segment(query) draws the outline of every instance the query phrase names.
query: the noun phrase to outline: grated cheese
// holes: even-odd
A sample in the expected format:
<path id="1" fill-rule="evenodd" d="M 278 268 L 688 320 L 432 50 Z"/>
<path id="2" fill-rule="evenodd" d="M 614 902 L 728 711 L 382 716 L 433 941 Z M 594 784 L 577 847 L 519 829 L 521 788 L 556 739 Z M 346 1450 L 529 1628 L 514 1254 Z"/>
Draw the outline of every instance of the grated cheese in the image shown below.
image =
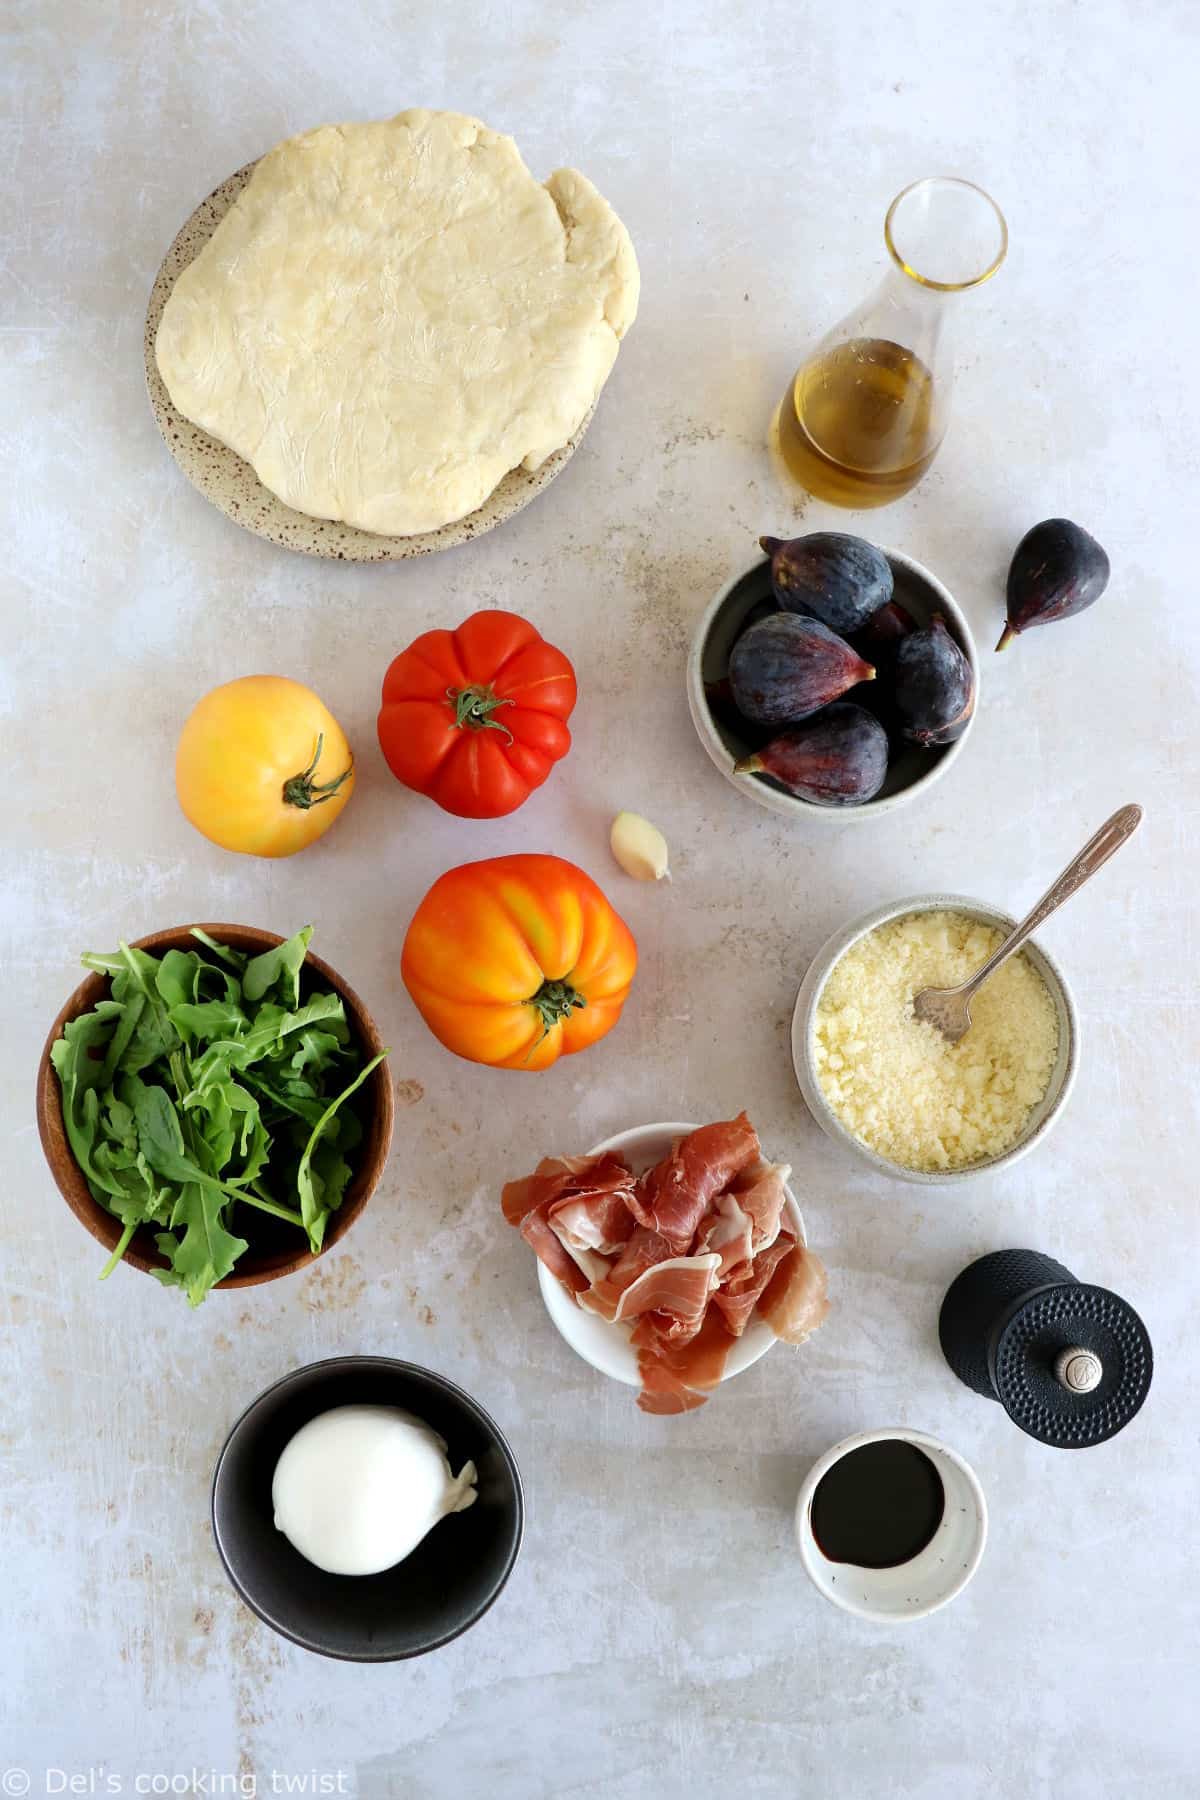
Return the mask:
<path id="1" fill-rule="evenodd" d="M 1023 952 L 1007 961 L 972 1001 L 972 1028 L 958 1045 L 949 1045 L 932 1025 L 913 1017 L 912 995 L 923 986 L 954 986 L 972 974 L 1002 941 L 1002 933 L 959 912 L 937 911 L 912 914 L 881 926 L 851 947 L 836 963 L 822 990 L 814 1021 L 814 1052 L 819 1085 L 839 1121 L 868 1148 L 901 1166 L 922 1171 L 959 1169 L 1004 1153 L 1020 1139 L 1030 1115 L 1046 1091 L 1058 1054 L 1058 1022 L 1054 1003 L 1042 979 Z"/>

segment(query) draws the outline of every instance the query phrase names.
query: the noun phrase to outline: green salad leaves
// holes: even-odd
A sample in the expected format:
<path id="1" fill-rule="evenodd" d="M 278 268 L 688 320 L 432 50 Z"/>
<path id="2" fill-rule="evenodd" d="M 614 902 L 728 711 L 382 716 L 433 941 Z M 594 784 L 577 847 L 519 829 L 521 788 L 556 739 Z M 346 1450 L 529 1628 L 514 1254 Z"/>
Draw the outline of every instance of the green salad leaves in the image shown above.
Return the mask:
<path id="1" fill-rule="evenodd" d="M 65 1126 L 72 1151 L 96 1200 L 120 1220 L 124 1229 L 101 1278 L 112 1272 L 139 1226 L 158 1225 L 157 1245 L 170 1267 L 154 1271 L 162 1282 L 183 1288 L 192 1306 L 199 1305 L 248 1247 L 244 1231 L 257 1211 L 305 1232 L 312 1252 L 321 1250 L 329 1215 L 340 1205 L 353 1174 L 349 1157 L 362 1138 L 362 1126 L 350 1100 L 387 1052 L 363 1064 L 338 994 L 312 991 L 302 1000 L 301 975 L 313 927 L 306 927 L 286 942 L 252 959 L 194 928 L 197 948 L 156 957 L 123 943 L 115 955 L 84 955 L 83 966 L 111 977 L 111 996 L 68 1025 L 50 1053 L 60 1082 Z"/>

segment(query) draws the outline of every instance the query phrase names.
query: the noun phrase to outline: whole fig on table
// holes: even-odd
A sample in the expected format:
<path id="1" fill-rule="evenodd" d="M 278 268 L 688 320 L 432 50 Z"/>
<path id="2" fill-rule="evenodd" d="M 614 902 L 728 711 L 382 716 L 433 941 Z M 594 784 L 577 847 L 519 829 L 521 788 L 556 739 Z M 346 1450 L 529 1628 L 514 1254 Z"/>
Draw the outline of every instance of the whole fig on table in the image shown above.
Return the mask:
<path id="1" fill-rule="evenodd" d="M 948 629 L 941 613 L 935 613 L 927 629 L 910 633 L 901 640 L 896 651 L 893 678 L 893 694 L 903 737 L 926 747 L 945 745 L 955 741 L 965 730 L 975 706 L 975 678 L 970 663 Z"/>
<path id="2" fill-rule="evenodd" d="M 1003 650 L 1014 637 L 1033 626 L 1069 617 L 1090 607 L 1105 592 L 1111 572 L 1107 554 L 1091 535 L 1067 519 L 1049 519 L 1033 527 L 1022 539 L 1012 559 L 1007 582 L 1007 624 L 995 649 Z"/>
<path id="3" fill-rule="evenodd" d="M 787 541 L 768 536 L 760 537 L 760 545 L 770 557 L 772 587 L 779 604 L 786 610 L 809 614 L 845 637 L 860 629 L 893 595 L 893 575 L 887 559 L 877 547 L 860 538 L 837 532 L 818 532 Z"/>
<path id="4" fill-rule="evenodd" d="M 880 722 L 866 710 L 852 703 L 837 703 L 811 719 L 775 737 L 760 750 L 735 764 L 735 774 L 767 773 L 795 796 L 820 806 L 857 806 L 874 798 L 884 783 L 888 764 L 888 736 Z"/>
<path id="5" fill-rule="evenodd" d="M 730 659 L 729 677 L 736 708 L 748 719 L 769 724 L 798 721 L 822 709 L 859 682 L 874 679 L 875 671 L 853 648 L 816 619 L 781 611 L 753 625 L 737 640 Z"/>

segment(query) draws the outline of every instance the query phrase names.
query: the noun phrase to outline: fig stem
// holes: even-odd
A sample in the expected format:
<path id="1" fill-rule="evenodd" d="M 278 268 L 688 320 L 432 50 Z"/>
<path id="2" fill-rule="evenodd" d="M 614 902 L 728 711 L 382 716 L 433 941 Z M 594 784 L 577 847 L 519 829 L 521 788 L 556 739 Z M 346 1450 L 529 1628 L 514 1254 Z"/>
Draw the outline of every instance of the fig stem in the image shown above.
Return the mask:
<path id="1" fill-rule="evenodd" d="M 754 753 L 734 763 L 733 773 L 739 775 L 750 774 L 761 772 L 763 765 L 760 754 Z"/>
<path id="2" fill-rule="evenodd" d="M 1011 624 L 1007 623 L 995 648 L 997 653 L 1004 650 L 1010 642 L 1014 640 L 1018 634 Z"/>

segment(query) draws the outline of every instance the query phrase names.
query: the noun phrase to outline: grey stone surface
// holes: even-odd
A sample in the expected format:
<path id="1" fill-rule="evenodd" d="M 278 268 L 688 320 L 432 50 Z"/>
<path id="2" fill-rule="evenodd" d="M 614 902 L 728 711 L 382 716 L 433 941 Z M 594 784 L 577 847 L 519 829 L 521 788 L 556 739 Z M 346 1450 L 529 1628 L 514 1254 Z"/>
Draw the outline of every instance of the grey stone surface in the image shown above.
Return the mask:
<path id="1" fill-rule="evenodd" d="M 1 60 L 5 838 L 0 934 L 7 989 L 2 1078 L 9 1145 L 3 1247 L 5 1592 L 2 1764 L 30 1772 L 30 1790 L 131 1792 L 161 1779 L 361 1794 L 367 1800 L 718 1800 L 891 1800 L 1182 1800 L 1200 1791 L 1196 1550 L 1197 726 L 1195 227 L 1197 12 L 1189 0 L 882 4 L 478 4 L 48 3 L 9 14 Z M 203 193 L 289 131 L 418 104 L 456 106 L 514 133 L 532 169 L 580 166 L 626 218 L 642 260 L 643 306 L 590 432 L 557 483 L 507 528 L 443 557 L 388 569 L 309 562 L 242 533 L 189 489 L 158 440 L 141 379 L 142 312 L 165 246 Z M 682 670 L 693 621 L 760 532 L 855 523 L 783 492 L 763 446 L 767 419 L 800 352 L 881 271 L 884 208 L 909 179 L 942 170 L 978 178 L 1008 211 L 1013 252 L 997 281 L 964 303 L 962 375 L 948 444 L 917 492 L 861 526 L 932 566 L 966 607 L 985 655 L 981 715 L 968 754 L 924 804 L 865 830 L 795 831 L 742 802 L 705 760 L 686 715 Z M 309 1275 L 188 1309 L 133 1270 L 97 1286 L 100 1259 L 51 1186 L 32 1125 L 32 1079 L 43 1036 L 85 949 L 200 916 L 317 932 L 316 947 L 367 997 L 393 1046 L 399 1125 L 387 1180 L 349 1239 Z M 207 1527 L 208 1477 L 228 1425 L 260 1387 L 300 1362 L 350 1349 L 412 1356 L 463 1382 L 509 1431 L 529 1487 L 528 1545 L 504 1599 L 466 1639 L 419 1664 L 366 1670 L 314 1660 L 260 1627 L 224 1582 Z M 787 1063 L 787 1020 L 805 962 L 836 924 L 890 896 L 946 885 L 1018 909 L 1117 803 L 1146 804 L 1140 838 L 1046 933 L 1074 983 L 1083 1021 L 1083 1064 L 1070 1110 L 1041 1152 L 1002 1176 L 931 1196 L 858 1171 L 808 1121 Z M 544 1317 L 528 1252 L 498 1217 L 498 1185 L 542 1151 L 575 1149 L 644 1119 L 726 1116 L 744 1104 L 794 1175 L 812 1241 L 828 1256 L 836 1312 L 804 1351 L 779 1348 L 693 1417 L 659 1422 L 572 1357 Z M 402 932 L 427 883 L 455 862 L 517 848 L 562 851 L 598 876 L 638 934 L 643 964 L 624 1024 L 603 1046 L 537 1079 L 473 1069 L 440 1051 L 411 1009 L 397 975 Z M 393 784 L 373 743 L 378 684 L 388 659 L 418 631 L 493 604 L 521 608 L 577 660 L 582 689 L 571 760 L 515 818 L 477 827 L 444 816 Z M 1149 1405 L 1123 1436 L 1078 1457 L 1038 1446 L 951 1378 L 935 1343 L 939 1295 L 968 1258 L 1030 1243 L 1127 1296 L 1147 1318 L 1159 1361 Z M 890 1421 L 935 1431 L 974 1462 L 992 1505 L 991 1543 L 978 1578 L 951 1610 L 903 1631 L 854 1623 L 818 1599 L 794 1554 L 788 1513 L 804 1468 L 834 1439 Z M 181 719 L 208 686 L 259 669 L 311 681 L 360 752 L 360 791 L 331 837 L 276 866 L 227 856 L 196 836 L 175 807 L 170 764 Z M 1034 520 L 1062 512 L 1095 531 L 1113 556 L 1112 591 L 1094 611 L 991 658 L 1009 552 Z M 610 865 L 604 833 L 618 807 L 643 809 L 669 832 L 676 883 L 649 892 Z"/>

